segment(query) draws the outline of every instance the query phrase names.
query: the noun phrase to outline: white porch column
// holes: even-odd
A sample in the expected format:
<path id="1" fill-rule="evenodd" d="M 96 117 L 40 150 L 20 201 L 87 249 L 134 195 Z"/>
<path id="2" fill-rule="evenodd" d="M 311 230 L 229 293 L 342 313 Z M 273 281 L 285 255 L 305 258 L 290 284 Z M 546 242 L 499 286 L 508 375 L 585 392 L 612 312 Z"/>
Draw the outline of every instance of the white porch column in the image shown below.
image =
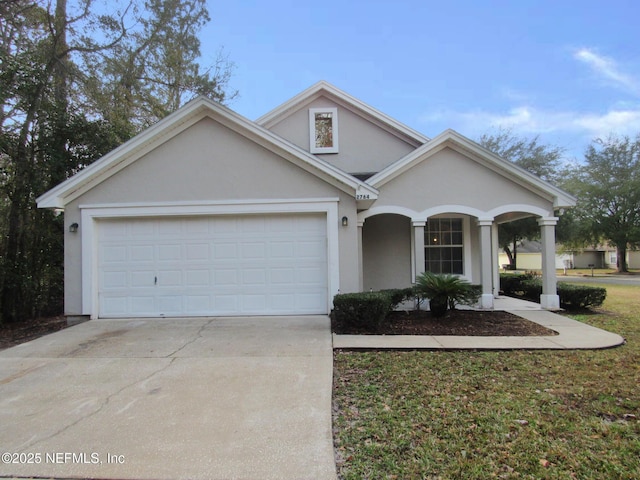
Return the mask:
<path id="1" fill-rule="evenodd" d="M 424 228 L 427 222 L 421 221 L 414 221 L 412 222 L 414 233 L 414 281 L 419 275 L 425 271 L 425 256 L 424 233 Z"/>
<path id="2" fill-rule="evenodd" d="M 364 291 L 363 255 L 363 227 L 364 221 L 357 221 L 357 231 L 358 265 L 358 285 L 359 291 Z"/>
<path id="3" fill-rule="evenodd" d="M 484 220 L 478 219 L 478 225 L 480 229 L 481 272 L 482 293 L 481 300 L 481 308 L 486 309 L 493 309 L 494 305 L 493 282 L 493 260 L 494 256 L 491 251 L 493 244 L 491 237 L 491 229 L 493 224 L 493 220 Z"/>
<path id="4" fill-rule="evenodd" d="M 493 223 L 491 228 L 492 252 L 493 285 L 493 292 L 494 298 L 498 298 L 500 289 L 500 276 L 499 253 L 499 238 L 498 225 L 497 223 Z"/>
<path id="5" fill-rule="evenodd" d="M 537 220 L 541 230 L 542 256 L 542 265 L 543 285 L 540 300 L 541 307 L 545 309 L 560 309 L 559 297 L 557 293 L 557 284 L 555 266 L 555 226 L 558 220 L 558 217 L 544 217 Z"/>

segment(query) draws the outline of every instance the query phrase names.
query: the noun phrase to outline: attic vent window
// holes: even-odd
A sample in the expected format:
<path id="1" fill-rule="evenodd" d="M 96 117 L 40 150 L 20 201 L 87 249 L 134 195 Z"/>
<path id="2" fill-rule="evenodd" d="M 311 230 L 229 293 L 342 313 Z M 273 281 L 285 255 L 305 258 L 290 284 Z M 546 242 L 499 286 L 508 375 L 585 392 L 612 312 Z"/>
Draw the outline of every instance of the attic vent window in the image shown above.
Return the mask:
<path id="1" fill-rule="evenodd" d="M 310 153 L 338 153 L 338 129 L 337 108 L 309 108 L 310 132 Z"/>

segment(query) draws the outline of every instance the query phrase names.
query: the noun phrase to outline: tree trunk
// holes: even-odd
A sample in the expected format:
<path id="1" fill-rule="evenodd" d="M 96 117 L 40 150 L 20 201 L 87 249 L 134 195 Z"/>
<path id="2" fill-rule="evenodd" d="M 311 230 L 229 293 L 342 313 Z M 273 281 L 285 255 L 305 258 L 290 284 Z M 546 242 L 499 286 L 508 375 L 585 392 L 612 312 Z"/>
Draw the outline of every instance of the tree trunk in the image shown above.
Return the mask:
<path id="1" fill-rule="evenodd" d="M 626 245 L 616 247 L 617 251 L 617 269 L 618 273 L 628 273 L 628 266 L 626 261 L 626 257 L 627 249 Z"/>
<path id="2" fill-rule="evenodd" d="M 511 250 L 507 244 L 503 248 L 504 253 L 506 254 L 509 262 L 509 266 L 505 265 L 503 268 L 507 269 L 512 270 L 516 267 L 515 266 L 513 259 L 513 255 Z"/>

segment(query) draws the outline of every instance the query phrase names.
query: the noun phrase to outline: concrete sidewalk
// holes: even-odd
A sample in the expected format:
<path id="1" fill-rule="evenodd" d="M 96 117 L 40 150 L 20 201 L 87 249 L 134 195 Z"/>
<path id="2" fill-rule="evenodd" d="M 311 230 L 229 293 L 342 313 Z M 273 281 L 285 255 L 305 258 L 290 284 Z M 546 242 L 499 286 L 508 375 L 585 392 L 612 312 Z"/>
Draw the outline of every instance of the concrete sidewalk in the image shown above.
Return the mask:
<path id="1" fill-rule="evenodd" d="M 526 337 L 504 336 L 497 337 L 483 336 L 423 336 L 401 335 L 333 335 L 333 349 L 411 349 L 484 350 L 541 349 L 600 349 L 618 346 L 625 342 L 623 337 L 540 308 L 539 304 L 507 297 L 500 297 L 495 300 L 495 309 L 506 311 L 558 332 L 556 336 L 530 336 Z"/>
<path id="2" fill-rule="evenodd" d="M 301 317 L 98 320 L 87 322 L 0 352 L 0 454 L 14 454 L 0 461 L 0 477 L 143 479 L 336 479 L 331 421 L 332 355 L 329 319 L 325 316 Z"/>

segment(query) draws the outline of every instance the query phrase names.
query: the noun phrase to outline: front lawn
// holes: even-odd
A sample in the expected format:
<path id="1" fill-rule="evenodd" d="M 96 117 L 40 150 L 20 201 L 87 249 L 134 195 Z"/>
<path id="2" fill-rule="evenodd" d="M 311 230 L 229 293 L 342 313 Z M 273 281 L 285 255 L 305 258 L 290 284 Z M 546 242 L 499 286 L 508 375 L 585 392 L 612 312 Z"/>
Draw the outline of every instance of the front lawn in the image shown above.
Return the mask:
<path id="1" fill-rule="evenodd" d="M 627 344 L 614 349 L 594 351 L 432 352 L 336 352 L 334 367 L 334 437 L 339 474 L 342 479 L 436 479 L 465 478 L 640 479 L 640 301 L 640 287 L 607 285 L 607 300 L 593 314 L 571 315 L 576 319 L 619 334 L 627 339 Z"/>

